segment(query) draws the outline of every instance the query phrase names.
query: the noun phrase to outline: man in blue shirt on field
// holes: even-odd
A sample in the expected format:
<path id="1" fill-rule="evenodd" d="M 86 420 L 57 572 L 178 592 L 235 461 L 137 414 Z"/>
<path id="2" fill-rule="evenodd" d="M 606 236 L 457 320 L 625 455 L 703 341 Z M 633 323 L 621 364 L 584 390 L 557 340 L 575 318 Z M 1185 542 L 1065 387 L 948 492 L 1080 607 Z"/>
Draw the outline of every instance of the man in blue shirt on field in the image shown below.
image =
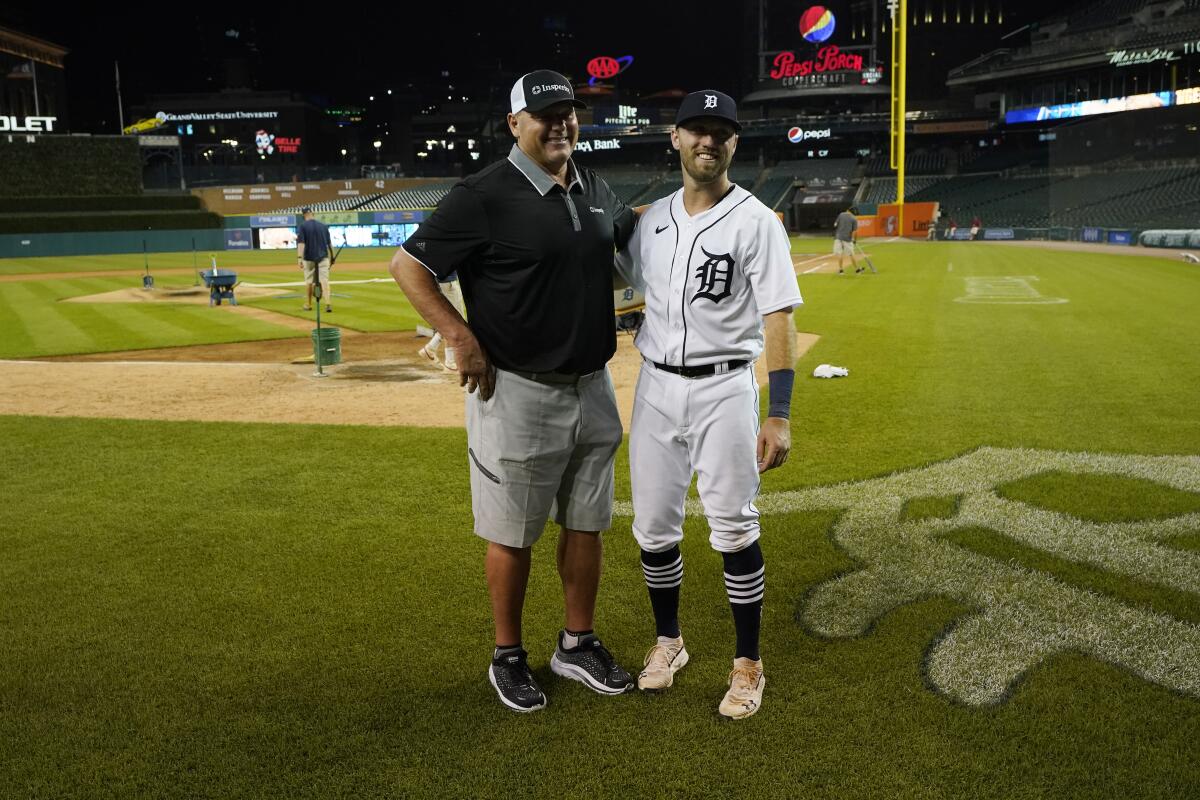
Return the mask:
<path id="1" fill-rule="evenodd" d="M 326 301 L 325 313 L 332 313 L 329 279 L 331 263 L 332 246 L 328 227 L 314 218 L 312 208 L 304 208 L 302 212 L 304 220 L 297 229 L 297 247 L 298 259 L 304 274 L 306 285 L 306 302 L 302 310 L 311 311 L 314 289 L 314 276 L 320 281 L 321 295 Z"/>

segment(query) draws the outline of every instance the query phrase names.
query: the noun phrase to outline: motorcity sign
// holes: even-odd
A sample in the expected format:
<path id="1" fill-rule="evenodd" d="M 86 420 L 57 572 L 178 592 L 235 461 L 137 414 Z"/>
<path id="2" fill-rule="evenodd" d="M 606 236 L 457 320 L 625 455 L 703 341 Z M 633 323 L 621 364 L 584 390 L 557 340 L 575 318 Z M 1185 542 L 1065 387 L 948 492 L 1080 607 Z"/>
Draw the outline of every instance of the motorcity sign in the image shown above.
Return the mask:
<path id="1" fill-rule="evenodd" d="M 8 116 L 0 116 L 0 132 L 16 132 L 43 133 L 52 132 L 58 117 L 40 116 L 28 116 L 24 117 Z"/>
<path id="2" fill-rule="evenodd" d="M 1178 60 L 1180 56 L 1173 50 L 1165 50 L 1157 48 L 1142 50 L 1126 50 L 1110 51 L 1106 53 L 1110 59 L 1110 66 L 1123 67 L 1148 64 L 1160 61 L 1170 62 Z"/>
<path id="3" fill-rule="evenodd" d="M 829 45 L 818 50 L 815 58 L 798 60 L 794 51 L 782 51 L 775 56 L 769 77 L 778 80 L 839 72 L 864 71 L 863 58 L 860 54 L 845 53 L 836 45 Z"/>

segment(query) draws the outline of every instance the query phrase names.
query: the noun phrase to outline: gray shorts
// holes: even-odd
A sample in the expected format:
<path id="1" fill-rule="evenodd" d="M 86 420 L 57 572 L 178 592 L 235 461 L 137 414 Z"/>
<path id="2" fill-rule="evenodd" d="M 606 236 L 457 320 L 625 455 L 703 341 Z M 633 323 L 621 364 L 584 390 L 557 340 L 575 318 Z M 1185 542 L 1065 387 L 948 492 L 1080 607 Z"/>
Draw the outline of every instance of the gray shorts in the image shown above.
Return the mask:
<path id="1" fill-rule="evenodd" d="M 313 283 L 315 278 L 323 283 L 327 283 L 329 279 L 331 263 L 330 258 L 326 257 L 319 262 L 315 262 L 308 260 L 302 261 L 305 283 Z"/>
<path id="2" fill-rule="evenodd" d="M 497 370 L 494 395 L 485 403 L 476 392 L 466 395 L 466 422 L 475 534 L 490 541 L 514 547 L 528 547 L 538 540 L 549 517 L 565 528 L 581 531 L 601 531 L 611 526 L 615 454 L 622 439 L 622 429 L 609 372 L 605 369 L 581 378 L 577 384 L 551 384 L 534 381 L 510 372 Z"/>

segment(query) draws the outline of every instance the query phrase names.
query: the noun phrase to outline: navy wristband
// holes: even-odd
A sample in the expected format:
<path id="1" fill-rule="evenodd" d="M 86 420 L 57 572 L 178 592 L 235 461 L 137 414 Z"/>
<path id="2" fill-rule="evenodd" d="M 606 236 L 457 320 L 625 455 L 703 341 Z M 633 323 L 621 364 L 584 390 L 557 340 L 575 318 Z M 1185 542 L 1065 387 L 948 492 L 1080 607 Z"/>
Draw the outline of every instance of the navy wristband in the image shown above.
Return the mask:
<path id="1" fill-rule="evenodd" d="M 776 417 L 786 419 L 790 419 L 790 407 L 795 373 L 793 369 L 782 369 L 769 372 L 769 404 L 768 417 Z"/>

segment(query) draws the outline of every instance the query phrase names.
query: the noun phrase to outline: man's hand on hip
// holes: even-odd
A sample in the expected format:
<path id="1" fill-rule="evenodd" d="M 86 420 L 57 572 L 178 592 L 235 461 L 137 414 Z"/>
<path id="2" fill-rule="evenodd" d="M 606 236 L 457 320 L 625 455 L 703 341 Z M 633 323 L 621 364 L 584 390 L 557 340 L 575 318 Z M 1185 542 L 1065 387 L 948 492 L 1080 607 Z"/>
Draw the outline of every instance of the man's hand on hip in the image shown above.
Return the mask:
<path id="1" fill-rule="evenodd" d="M 485 401 L 490 399 L 494 391 L 495 369 L 486 353 L 472 334 L 466 338 L 453 342 L 460 380 L 460 386 L 465 385 L 469 393 L 474 393 L 478 387 L 480 398 Z"/>
<path id="2" fill-rule="evenodd" d="M 758 471 L 761 473 L 779 466 L 785 463 L 790 451 L 790 424 L 789 420 L 777 417 L 768 417 L 762 424 L 757 442 Z"/>

